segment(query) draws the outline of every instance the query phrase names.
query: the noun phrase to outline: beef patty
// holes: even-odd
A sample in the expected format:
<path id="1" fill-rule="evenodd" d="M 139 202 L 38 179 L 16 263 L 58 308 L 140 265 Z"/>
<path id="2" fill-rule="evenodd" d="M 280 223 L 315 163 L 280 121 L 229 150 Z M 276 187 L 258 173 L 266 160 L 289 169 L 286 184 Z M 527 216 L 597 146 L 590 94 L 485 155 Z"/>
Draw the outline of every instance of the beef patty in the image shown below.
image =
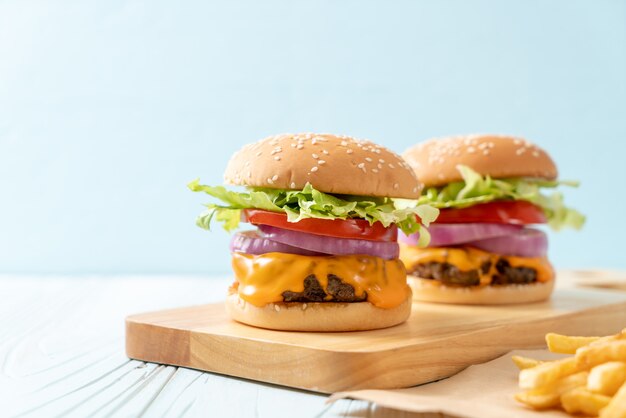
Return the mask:
<path id="1" fill-rule="evenodd" d="M 353 286 L 344 282 L 338 277 L 332 274 L 327 275 L 328 284 L 325 290 L 315 275 L 311 274 L 304 279 L 304 289 L 302 292 L 284 291 L 282 294 L 284 302 L 364 302 L 367 298 L 367 293 L 363 291 L 363 295 L 357 297 Z"/>
<path id="2" fill-rule="evenodd" d="M 487 274 L 491 269 L 491 262 L 483 263 L 480 268 L 467 271 L 462 271 L 457 267 L 449 263 L 443 262 L 431 262 L 423 264 L 418 264 L 411 273 L 423 278 L 437 280 L 447 285 L 468 286 L 475 286 L 480 284 L 480 273 Z M 496 263 L 495 267 L 496 273 L 492 275 L 491 285 L 524 284 L 532 283 L 537 281 L 537 272 L 535 269 L 526 267 L 512 267 L 506 259 L 500 258 Z"/>

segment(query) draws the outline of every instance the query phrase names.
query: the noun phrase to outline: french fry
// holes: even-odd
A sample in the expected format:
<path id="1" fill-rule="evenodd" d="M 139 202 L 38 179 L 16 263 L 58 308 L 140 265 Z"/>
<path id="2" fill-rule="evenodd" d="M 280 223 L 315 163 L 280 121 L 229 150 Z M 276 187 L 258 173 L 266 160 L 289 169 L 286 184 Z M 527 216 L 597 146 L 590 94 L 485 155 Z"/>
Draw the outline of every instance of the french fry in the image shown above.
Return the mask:
<path id="1" fill-rule="evenodd" d="M 618 391 L 605 408 L 600 411 L 600 418 L 624 418 L 626 415 L 626 384 L 623 384 Z"/>
<path id="2" fill-rule="evenodd" d="M 619 334 L 602 337 L 586 337 L 568 336 L 552 333 L 545 336 L 550 351 L 567 354 L 573 354 L 573 356 L 554 361 L 542 361 L 520 356 L 513 356 L 513 361 L 519 369 L 519 387 L 526 390 L 515 395 L 515 399 L 535 409 L 561 408 L 570 414 L 589 416 L 596 416 L 600 418 L 626 418 L 626 327 Z"/>
<path id="3" fill-rule="evenodd" d="M 520 370 L 531 368 L 543 363 L 545 362 L 527 357 L 519 356 L 512 356 L 512 360 L 515 364 Z"/>
<path id="4" fill-rule="evenodd" d="M 587 389 L 593 392 L 609 396 L 613 396 L 626 381 L 626 363 L 613 361 L 598 365 L 591 369 L 587 383 Z"/>
<path id="5" fill-rule="evenodd" d="M 519 387 L 523 389 L 535 389 L 553 384 L 565 376 L 571 375 L 581 370 L 577 365 L 576 358 L 572 357 L 549 362 L 546 362 L 531 368 L 521 370 L 519 376 Z"/>
<path id="6" fill-rule="evenodd" d="M 567 336 L 554 333 L 548 333 L 545 337 L 549 351 L 554 353 L 571 354 L 575 354 L 577 349 L 581 347 L 586 346 L 600 339 L 600 337 Z"/>
<path id="7" fill-rule="evenodd" d="M 553 384 L 548 385 L 516 394 L 515 398 L 519 401 L 528 405 L 536 409 L 546 409 L 556 407 L 560 405 L 561 396 L 565 393 L 573 389 L 585 386 L 588 376 L 588 372 L 580 372 L 565 377 L 557 381 Z"/>
<path id="8" fill-rule="evenodd" d="M 576 366 L 581 369 L 589 368 L 600 364 L 612 361 L 626 361 L 626 339 L 621 339 L 601 344 L 582 347 L 578 349 L 575 356 L 576 362 Z"/>
<path id="9" fill-rule="evenodd" d="M 611 399 L 609 396 L 593 393 L 583 387 L 578 387 L 563 394 L 560 399 L 561 404 L 564 410 L 570 414 L 582 414 L 590 416 L 598 416 L 600 410 L 608 405 Z"/>

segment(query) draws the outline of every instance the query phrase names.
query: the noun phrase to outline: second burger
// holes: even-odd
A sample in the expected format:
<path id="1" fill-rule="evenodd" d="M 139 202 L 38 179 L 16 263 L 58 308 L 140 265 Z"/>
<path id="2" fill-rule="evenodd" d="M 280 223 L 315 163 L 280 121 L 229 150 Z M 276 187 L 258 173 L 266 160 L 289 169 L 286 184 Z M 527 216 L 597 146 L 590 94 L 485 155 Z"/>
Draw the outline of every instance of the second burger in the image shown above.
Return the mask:
<path id="1" fill-rule="evenodd" d="M 409 279 L 415 299 L 423 301 L 470 304 L 504 304 L 534 302 L 548 298 L 554 286 L 554 271 L 547 257 L 547 235 L 541 230 L 529 226 L 547 223 L 554 229 L 569 227 L 580 228 L 584 222 L 584 216 L 563 204 L 563 197 L 559 192 L 545 193 L 560 185 L 576 186 L 577 182 L 557 181 L 557 169 L 552 159 L 544 150 L 524 139 L 499 135 L 467 135 L 425 141 L 407 150 L 403 155 L 427 188 L 419 201 L 442 209 L 440 215 L 430 229 L 432 239 L 428 248 L 418 248 L 416 235 L 401 236 L 401 256 L 410 274 Z"/>

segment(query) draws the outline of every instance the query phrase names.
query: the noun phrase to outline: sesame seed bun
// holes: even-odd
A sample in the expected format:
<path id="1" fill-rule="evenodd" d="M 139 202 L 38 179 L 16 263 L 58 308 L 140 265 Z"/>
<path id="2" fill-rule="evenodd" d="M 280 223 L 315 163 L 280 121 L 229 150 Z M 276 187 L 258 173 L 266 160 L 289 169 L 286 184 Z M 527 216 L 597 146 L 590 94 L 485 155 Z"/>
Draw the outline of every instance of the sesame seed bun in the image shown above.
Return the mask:
<path id="1" fill-rule="evenodd" d="M 379 308 L 368 302 L 346 303 L 334 303 L 330 302 L 316 303 L 301 303 L 297 302 L 285 303 L 271 303 L 261 307 L 254 306 L 240 298 L 238 294 L 231 289 L 225 303 L 226 309 L 231 318 L 239 322 L 258 327 L 276 330 L 325 332 L 358 331 L 370 330 L 390 327 L 406 321 L 410 315 L 411 309 L 411 292 L 409 291 L 406 300 L 398 306 L 390 309 Z"/>
<path id="2" fill-rule="evenodd" d="M 415 301 L 455 304 L 482 305 L 503 305 L 529 303 L 547 300 L 553 291 L 555 281 L 553 279 L 546 282 L 537 282 L 529 284 L 496 285 L 478 286 L 446 286 L 434 280 L 408 275 L 407 280 L 413 291 L 413 297 Z"/>
<path id="3" fill-rule="evenodd" d="M 510 136 L 484 134 L 480 135 L 462 135 L 443 138 L 434 138 L 418 144 L 408 149 L 402 155 L 413 169 L 422 183 L 427 187 L 444 185 L 448 183 L 463 180 L 457 168 L 458 165 L 466 165 L 483 175 L 488 175 L 494 178 L 527 177 L 551 180 L 556 179 L 558 174 L 556 166 L 551 158 L 544 150 L 524 139 Z"/>
<path id="4" fill-rule="evenodd" d="M 228 164 L 224 176 L 225 182 L 234 185 L 283 189 L 301 190 L 307 182 L 317 189 L 325 193 L 386 197 L 417 198 L 421 190 L 421 185 L 412 169 L 400 156 L 385 148 L 366 140 L 359 140 L 346 136 L 304 133 L 306 134 L 284 134 L 269 137 L 255 143 L 247 145 L 233 155 Z"/>

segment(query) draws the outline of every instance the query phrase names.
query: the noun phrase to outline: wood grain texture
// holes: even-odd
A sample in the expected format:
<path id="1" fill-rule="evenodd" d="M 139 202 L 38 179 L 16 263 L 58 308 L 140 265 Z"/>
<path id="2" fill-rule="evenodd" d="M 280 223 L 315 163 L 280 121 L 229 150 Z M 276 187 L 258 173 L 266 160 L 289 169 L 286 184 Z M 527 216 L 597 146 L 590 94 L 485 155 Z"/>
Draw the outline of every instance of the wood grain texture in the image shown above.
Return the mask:
<path id="1" fill-rule="evenodd" d="M 306 392 L 286 389 L 265 384 L 182 368 L 152 364 L 128 359 L 124 352 L 124 318 L 129 312 L 142 311 L 221 300 L 230 278 L 176 276 L 54 277 L 0 276 L 0 398 L 1 402 L 0 417 L 206 417 L 229 417 L 290 418 L 297 407 L 305 411 L 302 416 L 332 418 L 341 416 L 353 405 L 369 405 L 365 402 L 348 400 L 338 405 L 325 405 L 326 397 Z M 373 416 L 377 418 L 376 407 L 370 405 Z"/>
<path id="2" fill-rule="evenodd" d="M 2 405 L 0 416 L 5 417 L 233 417 L 286 418 L 296 416 L 311 417 L 434 418 L 442 415 L 408 413 L 380 407 L 364 401 L 342 400 L 330 405 L 325 404 L 327 396 L 248 380 L 183 368 L 157 365 L 128 359 L 124 352 L 124 319 L 129 313 L 151 311 L 220 301 L 232 279 L 226 277 L 178 276 L 0 276 L 0 398 Z M 567 286 L 580 277 L 605 281 L 625 276 L 623 272 L 592 272 L 581 274 L 560 274 L 557 285 Z"/>
<path id="3" fill-rule="evenodd" d="M 458 306 L 416 303 L 411 317 L 405 324 L 381 330 L 344 333 L 307 333 L 274 331 L 251 327 L 231 321 L 226 315 L 222 304 L 213 304 L 130 316 L 126 321 L 127 353 L 129 357 L 147 361 L 188 367 L 324 393 L 350 389 L 373 388 L 397 388 L 413 386 L 449 376 L 470 365 L 490 360 L 515 348 L 528 348 L 542 345 L 545 334 L 550 331 L 574 334 L 607 334 L 619 331 L 626 322 L 626 294 L 585 289 L 564 289 L 557 291 L 552 299 L 545 303 L 509 306 Z"/>

